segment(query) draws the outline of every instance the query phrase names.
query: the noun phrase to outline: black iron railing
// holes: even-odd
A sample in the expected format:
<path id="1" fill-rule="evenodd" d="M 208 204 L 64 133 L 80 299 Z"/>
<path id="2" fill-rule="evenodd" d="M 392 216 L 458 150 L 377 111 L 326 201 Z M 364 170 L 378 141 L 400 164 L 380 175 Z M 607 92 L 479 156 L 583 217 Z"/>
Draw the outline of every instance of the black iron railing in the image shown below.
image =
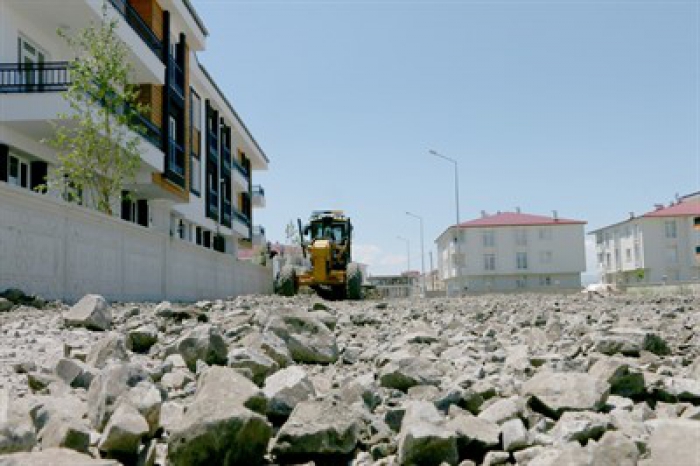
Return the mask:
<path id="1" fill-rule="evenodd" d="M 234 207 L 232 210 L 234 217 L 248 227 L 250 227 L 251 224 L 250 219 L 247 215 L 238 209 Z"/>
<path id="2" fill-rule="evenodd" d="M 159 148 L 161 147 L 161 129 L 147 117 L 138 113 L 136 117 L 137 122 L 145 128 L 145 132 L 142 134 L 145 139 L 155 146 Z"/>
<path id="3" fill-rule="evenodd" d="M 232 225 L 232 215 L 231 217 L 232 208 L 231 203 L 228 201 L 224 200 L 222 207 L 222 224 L 230 228 Z"/>
<path id="4" fill-rule="evenodd" d="M 53 92 L 65 91 L 71 83 L 69 66 L 69 62 L 47 62 L 32 64 L 8 63 L 0 64 L 0 93 L 18 93 Z"/>
<path id="5" fill-rule="evenodd" d="M 172 56 L 169 56 L 169 65 L 168 67 L 170 75 L 170 84 L 173 89 L 177 93 L 179 97 L 184 99 L 184 87 L 185 79 L 183 71 L 180 66 Z"/>
<path id="6" fill-rule="evenodd" d="M 169 147 L 166 168 L 166 176 L 174 182 L 183 187 L 185 183 L 184 172 L 184 148 L 171 138 L 169 138 Z"/>
<path id="7" fill-rule="evenodd" d="M 114 7 L 141 38 L 146 44 L 159 58 L 162 57 L 163 44 L 162 42 L 134 8 L 125 0 L 109 0 Z"/>

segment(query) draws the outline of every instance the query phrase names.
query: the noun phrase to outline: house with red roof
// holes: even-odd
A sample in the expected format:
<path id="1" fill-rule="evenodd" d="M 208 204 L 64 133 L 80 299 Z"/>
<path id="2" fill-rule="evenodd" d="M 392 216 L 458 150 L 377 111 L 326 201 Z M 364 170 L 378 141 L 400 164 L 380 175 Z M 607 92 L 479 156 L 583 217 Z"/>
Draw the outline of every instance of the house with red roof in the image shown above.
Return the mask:
<path id="1" fill-rule="evenodd" d="M 562 218 L 555 212 L 550 216 L 527 214 L 517 208 L 516 212 L 500 212 L 490 215 L 482 211 L 482 217 L 448 227 L 436 240 L 438 252 L 438 267 L 440 278 L 445 284 L 448 294 L 468 293 L 522 291 L 543 291 L 559 289 L 579 289 L 581 285 L 581 274 L 586 268 L 585 260 L 584 221 Z"/>
<path id="2" fill-rule="evenodd" d="M 630 213 L 628 219 L 590 232 L 596 237 L 597 262 L 604 282 L 618 284 L 655 283 L 680 283 L 700 280 L 700 192 L 677 198 L 667 205 L 657 204 L 654 209 L 640 216 Z"/>

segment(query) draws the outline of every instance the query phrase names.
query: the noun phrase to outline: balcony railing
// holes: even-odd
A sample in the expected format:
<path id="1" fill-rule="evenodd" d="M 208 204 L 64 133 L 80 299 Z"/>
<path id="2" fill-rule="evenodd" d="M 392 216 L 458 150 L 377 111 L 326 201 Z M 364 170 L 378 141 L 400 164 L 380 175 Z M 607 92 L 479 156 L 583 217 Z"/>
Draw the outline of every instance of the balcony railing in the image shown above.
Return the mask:
<path id="1" fill-rule="evenodd" d="M 232 159 L 232 165 L 243 177 L 247 179 L 249 175 L 249 172 L 239 163 L 236 159 Z"/>
<path id="2" fill-rule="evenodd" d="M 177 64 L 175 59 L 171 56 L 169 56 L 169 62 L 170 84 L 173 89 L 178 93 L 179 97 L 184 99 L 184 95 L 185 79 L 183 71 L 179 64 Z"/>
<path id="3" fill-rule="evenodd" d="M 160 58 L 162 58 L 162 54 L 163 46 L 162 42 L 134 8 L 129 4 L 127 0 L 109 0 L 114 7 L 154 53 Z"/>
<path id="4" fill-rule="evenodd" d="M 234 207 L 233 209 L 232 207 L 233 216 L 239 221 L 245 225 L 249 228 L 250 228 L 251 222 L 249 217 L 241 211 Z"/>
<path id="5" fill-rule="evenodd" d="M 48 62 L 36 64 L 0 64 L 0 93 L 32 93 L 63 92 L 67 90 L 72 83 L 70 75 L 70 64 L 66 62 Z M 144 129 L 143 137 L 157 147 L 161 147 L 161 129 L 145 115 L 136 114 L 136 123 L 142 125 Z"/>
<path id="6" fill-rule="evenodd" d="M 232 225 L 232 219 L 231 214 L 232 210 L 230 201 L 228 201 L 224 200 L 222 204 L 222 224 L 230 228 Z"/>
<path id="7" fill-rule="evenodd" d="M 252 192 L 253 196 L 259 196 L 263 197 L 265 196 L 265 192 L 263 187 L 259 185 L 254 185 L 252 188 Z"/>
<path id="8" fill-rule="evenodd" d="M 65 91 L 71 84 L 69 62 L 46 62 L 44 63 L 30 64 L 10 63 L 0 64 L 0 93 L 32 93 Z"/>
<path id="9" fill-rule="evenodd" d="M 180 186 L 185 186 L 184 167 L 184 148 L 171 138 L 169 138 L 169 148 L 166 167 L 166 177 Z"/>

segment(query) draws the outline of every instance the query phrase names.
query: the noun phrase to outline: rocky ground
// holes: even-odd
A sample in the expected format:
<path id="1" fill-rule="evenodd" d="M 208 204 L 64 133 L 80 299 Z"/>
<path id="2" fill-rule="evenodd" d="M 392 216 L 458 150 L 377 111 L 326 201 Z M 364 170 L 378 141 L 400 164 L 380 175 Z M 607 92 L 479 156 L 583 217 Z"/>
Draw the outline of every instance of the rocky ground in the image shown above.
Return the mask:
<path id="1" fill-rule="evenodd" d="M 163 304 L 107 304 L 100 296 L 87 296 L 73 308 L 11 293 L 0 299 L 0 465 L 232 465 L 272 464 L 435 465 L 700 465 L 700 298 L 682 297 L 655 298 L 515 295 L 447 299 L 346 302 L 327 302 L 307 295 L 294 298 L 252 296 L 186 306 Z"/>

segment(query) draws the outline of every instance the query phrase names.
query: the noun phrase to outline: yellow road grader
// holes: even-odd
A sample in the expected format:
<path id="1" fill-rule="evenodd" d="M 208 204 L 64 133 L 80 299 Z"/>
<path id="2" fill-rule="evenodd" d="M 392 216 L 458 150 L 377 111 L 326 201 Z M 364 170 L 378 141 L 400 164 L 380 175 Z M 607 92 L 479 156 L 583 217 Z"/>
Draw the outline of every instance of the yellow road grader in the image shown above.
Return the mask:
<path id="1" fill-rule="evenodd" d="M 288 264 L 282 267 L 275 281 L 275 287 L 278 294 L 285 296 L 294 296 L 302 285 L 310 287 L 323 297 L 334 299 L 344 299 L 357 300 L 362 298 L 362 272 L 358 265 L 351 262 L 351 243 L 352 225 L 350 219 L 341 211 L 314 211 L 311 216 L 308 224 L 304 226 L 299 218 L 298 222 L 301 247 L 304 258 L 308 257 L 310 264 L 305 267 L 298 267 Z"/>

